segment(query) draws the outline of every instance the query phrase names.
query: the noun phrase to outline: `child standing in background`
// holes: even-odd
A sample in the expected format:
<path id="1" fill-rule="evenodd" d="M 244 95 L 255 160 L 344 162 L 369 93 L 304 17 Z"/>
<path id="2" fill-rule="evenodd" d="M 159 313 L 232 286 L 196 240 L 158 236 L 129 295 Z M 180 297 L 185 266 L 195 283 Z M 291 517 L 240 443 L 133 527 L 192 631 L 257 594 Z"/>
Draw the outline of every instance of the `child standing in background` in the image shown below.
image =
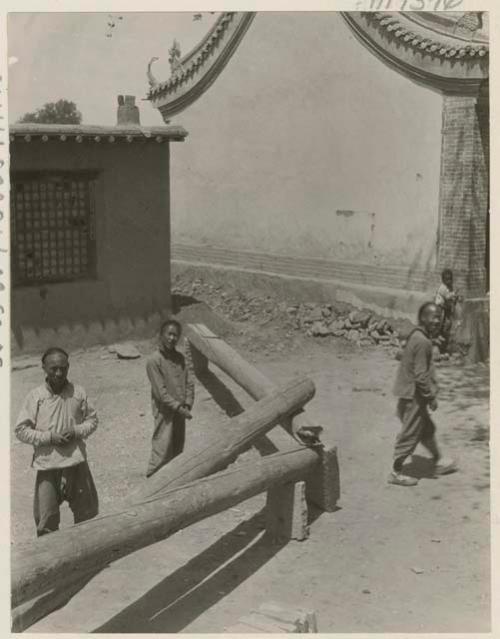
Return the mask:
<path id="1" fill-rule="evenodd" d="M 447 351 L 449 344 L 455 311 L 457 301 L 460 299 L 457 292 L 453 290 L 453 274 L 452 270 L 447 268 L 442 271 L 441 277 L 442 281 L 436 293 L 435 300 L 435 304 L 441 311 L 442 315 L 439 339 L 440 343 L 440 349 L 443 353 Z"/>

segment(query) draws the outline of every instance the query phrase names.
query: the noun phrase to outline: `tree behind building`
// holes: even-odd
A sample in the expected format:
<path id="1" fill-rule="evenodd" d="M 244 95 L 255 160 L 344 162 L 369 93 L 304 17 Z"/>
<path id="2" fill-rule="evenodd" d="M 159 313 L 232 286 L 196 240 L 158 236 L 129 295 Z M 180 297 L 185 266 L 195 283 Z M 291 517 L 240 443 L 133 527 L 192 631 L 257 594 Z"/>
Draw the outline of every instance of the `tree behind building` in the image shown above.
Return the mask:
<path id="1" fill-rule="evenodd" d="M 26 113 L 19 121 L 21 123 L 56 124 L 80 124 L 82 120 L 82 114 L 78 110 L 75 103 L 64 99 L 61 99 L 56 102 L 47 103 L 42 107 L 33 112 Z"/>

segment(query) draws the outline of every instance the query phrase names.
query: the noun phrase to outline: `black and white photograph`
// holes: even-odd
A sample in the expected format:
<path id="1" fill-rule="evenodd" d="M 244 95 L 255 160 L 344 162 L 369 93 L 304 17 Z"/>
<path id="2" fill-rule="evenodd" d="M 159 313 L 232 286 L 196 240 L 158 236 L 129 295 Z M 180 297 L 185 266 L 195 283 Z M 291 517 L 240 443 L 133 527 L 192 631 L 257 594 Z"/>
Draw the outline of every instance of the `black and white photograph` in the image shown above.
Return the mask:
<path id="1" fill-rule="evenodd" d="M 490 36 L 493 13 L 470 9 L 466 0 L 368 0 L 349 10 L 283 10 L 231 11 L 151 10 L 137 3 L 96 11 L 84 7 L 4 12 L 7 54 L 0 98 L 6 110 L 2 155 L 3 203 L 1 241 L 9 272 L 0 302 L 7 342 L 0 344 L 1 366 L 7 366 L 11 392 L 5 393 L 10 502 L 10 627 L 12 633 L 260 634 L 291 633 L 491 634 L 494 608 L 490 484 L 490 184 Z"/>

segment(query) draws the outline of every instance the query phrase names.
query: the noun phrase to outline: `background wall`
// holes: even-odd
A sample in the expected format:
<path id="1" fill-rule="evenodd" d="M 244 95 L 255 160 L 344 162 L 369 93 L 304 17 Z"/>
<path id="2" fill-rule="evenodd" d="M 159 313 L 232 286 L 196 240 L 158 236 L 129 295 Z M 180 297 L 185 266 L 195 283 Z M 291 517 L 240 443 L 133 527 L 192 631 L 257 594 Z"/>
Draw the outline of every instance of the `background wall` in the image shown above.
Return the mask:
<path id="1" fill-rule="evenodd" d="M 149 331 L 151 324 L 156 330 L 159 316 L 170 308 L 169 170 L 168 144 L 116 141 L 113 145 L 105 141 L 99 143 L 84 139 L 82 143 L 51 141 L 14 142 L 11 146 L 11 170 L 96 170 L 100 172 L 96 192 L 97 279 L 39 286 L 12 288 L 13 348 L 29 350 L 54 343 L 69 347 L 86 345 L 116 339 L 121 336 Z"/>
<path id="2" fill-rule="evenodd" d="M 211 88 L 197 102 L 175 118 L 191 132 L 185 144 L 178 147 L 172 161 L 172 218 L 173 242 L 201 244 L 286 254 L 409 266 L 414 269 L 432 270 L 435 266 L 438 219 L 442 96 L 420 87 L 388 68 L 355 40 L 338 13 L 259 13 L 229 64 Z"/>

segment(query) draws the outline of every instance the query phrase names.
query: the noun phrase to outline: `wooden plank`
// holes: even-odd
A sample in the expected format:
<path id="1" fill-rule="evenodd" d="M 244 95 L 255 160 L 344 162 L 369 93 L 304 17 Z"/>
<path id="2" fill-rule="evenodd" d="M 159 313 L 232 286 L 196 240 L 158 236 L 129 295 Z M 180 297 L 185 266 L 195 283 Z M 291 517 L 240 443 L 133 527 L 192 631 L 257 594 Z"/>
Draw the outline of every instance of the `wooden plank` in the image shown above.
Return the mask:
<path id="1" fill-rule="evenodd" d="M 42 537 L 23 547 L 15 549 L 12 554 L 12 604 L 16 606 L 51 589 L 58 589 L 93 570 L 97 570 L 110 563 L 141 548 L 157 542 L 179 530 L 231 507 L 280 483 L 287 483 L 304 479 L 316 468 L 318 461 L 316 453 L 310 449 L 301 447 L 296 450 L 263 457 L 248 463 L 235 465 L 227 470 L 168 491 L 160 496 L 117 512 L 102 516 Z"/>

